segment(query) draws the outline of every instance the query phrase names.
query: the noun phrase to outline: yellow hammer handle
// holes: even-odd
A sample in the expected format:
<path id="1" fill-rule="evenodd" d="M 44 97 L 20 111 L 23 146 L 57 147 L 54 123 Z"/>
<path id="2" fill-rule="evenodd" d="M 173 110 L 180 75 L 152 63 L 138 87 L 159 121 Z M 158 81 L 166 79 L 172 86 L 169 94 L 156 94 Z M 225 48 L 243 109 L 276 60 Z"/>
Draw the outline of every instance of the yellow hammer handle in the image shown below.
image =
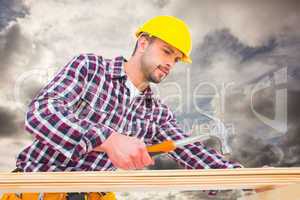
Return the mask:
<path id="1" fill-rule="evenodd" d="M 162 152 L 166 153 L 172 151 L 176 149 L 176 146 L 174 142 L 170 140 L 167 140 L 163 142 L 158 144 L 152 145 L 147 147 L 147 151 L 150 152 Z"/>

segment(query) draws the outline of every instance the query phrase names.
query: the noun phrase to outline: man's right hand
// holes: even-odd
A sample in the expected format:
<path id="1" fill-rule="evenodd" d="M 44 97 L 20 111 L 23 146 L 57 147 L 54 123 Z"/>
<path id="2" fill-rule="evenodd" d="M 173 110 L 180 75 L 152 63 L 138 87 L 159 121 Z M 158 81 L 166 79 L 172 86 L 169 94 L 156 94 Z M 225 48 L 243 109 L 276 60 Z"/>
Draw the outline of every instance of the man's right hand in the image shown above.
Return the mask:
<path id="1" fill-rule="evenodd" d="M 149 165 L 153 165 L 154 163 L 153 159 L 152 159 L 147 151 L 146 146 L 142 141 L 137 138 L 123 135 L 115 132 L 114 131 L 107 139 L 103 144 L 99 146 L 94 149 L 95 151 L 106 152 L 115 167 L 128 170 L 131 169 L 141 169 Z"/>

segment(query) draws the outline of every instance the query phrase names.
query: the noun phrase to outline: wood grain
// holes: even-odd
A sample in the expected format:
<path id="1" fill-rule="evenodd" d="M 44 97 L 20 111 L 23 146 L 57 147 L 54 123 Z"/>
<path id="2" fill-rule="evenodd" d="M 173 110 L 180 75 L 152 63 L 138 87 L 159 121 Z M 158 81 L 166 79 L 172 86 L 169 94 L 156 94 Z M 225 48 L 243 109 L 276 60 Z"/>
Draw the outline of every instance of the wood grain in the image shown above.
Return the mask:
<path id="1" fill-rule="evenodd" d="M 240 189 L 253 189 L 274 186 L 282 186 L 300 183 L 300 168 L 245 168 L 241 169 L 217 169 L 195 170 L 146 170 L 124 171 L 111 171 L 89 172 L 42 172 L 20 173 L 0 173 L 0 192 L 76 192 L 119 191 L 146 191 L 153 190 L 157 191 L 162 190 L 207 190 Z"/>

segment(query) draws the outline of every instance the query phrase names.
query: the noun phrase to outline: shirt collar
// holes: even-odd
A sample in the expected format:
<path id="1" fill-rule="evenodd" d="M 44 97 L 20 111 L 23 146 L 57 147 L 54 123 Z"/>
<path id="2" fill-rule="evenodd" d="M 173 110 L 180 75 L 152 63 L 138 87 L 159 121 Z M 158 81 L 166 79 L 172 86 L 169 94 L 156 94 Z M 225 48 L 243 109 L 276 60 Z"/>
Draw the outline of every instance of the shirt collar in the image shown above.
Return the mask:
<path id="1" fill-rule="evenodd" d="M 123 78 L 127 79 L 127 76 L 124 69 L 124 65 L 127 60 L 122 56 L 118 56 L 109 62 L 109 70 L 108 70 L 110 74 L 112 79 L 118 79 Z M 146 97 L 150 97 L 154 94 L 153 93 L 150 86 L 149 86 L 144 90 L 143 95 L 145 95 Z"/>
<path id="2" fill-rule="evenodd" d="M 153 93 L 150 86 L 149 86 L 144 90 L 143 94 L 147 97 L 151 97 L 153 94 Z"/>

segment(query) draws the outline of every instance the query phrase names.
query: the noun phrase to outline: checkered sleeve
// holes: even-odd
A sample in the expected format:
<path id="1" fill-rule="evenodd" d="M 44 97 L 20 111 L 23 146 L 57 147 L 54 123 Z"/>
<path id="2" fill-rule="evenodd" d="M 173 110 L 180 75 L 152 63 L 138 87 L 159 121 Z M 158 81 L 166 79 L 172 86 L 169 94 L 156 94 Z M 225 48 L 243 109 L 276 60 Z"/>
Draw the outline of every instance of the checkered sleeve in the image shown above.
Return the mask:
<path id="1" fill-rule="evenodd" d="M 209 148 L 205 146 L 200 142 L 194 142 L 196 143 L 189 144 L 182 147 L 177 147 L 173 152 L 168 153 L 174 159 L 181 165 L 187 169 L 201 169 L 216 168 L 214 169 L 221 168 L 239 168 L 243 166 L 235 162 L 227 161 L 223 156 L 213 149 Z M 189 134 L 184 133 L 178 124 L 173 113 L 168 109 L 167 119 L 160 125 L 160 130 L 156 138 L 161 142 L 165 140 L 172 140 L 174 141 L 189 137 Z"/>
<path id="2" fill-rule="evenodd" d="M 73 58 L 39 93 L 32 101 L 26 114 L 25 123 L 25 129 L 31 133 L 35 138 L 51 146 L 67 157 L 73 160 L 77 160 L 85 154 L 93 149 L 97 146 L 102 144 L 110 135 L 113 131 L 108 127 L 101 124 L 95 124 L 83 119 L 78 119 L 75 114 L 75 109 L 84 91 L 84 89 L 88 80 L 88 75 L 92 73 L 89 69 L 90 63 L 87 55 L 82 54 Z"/>

